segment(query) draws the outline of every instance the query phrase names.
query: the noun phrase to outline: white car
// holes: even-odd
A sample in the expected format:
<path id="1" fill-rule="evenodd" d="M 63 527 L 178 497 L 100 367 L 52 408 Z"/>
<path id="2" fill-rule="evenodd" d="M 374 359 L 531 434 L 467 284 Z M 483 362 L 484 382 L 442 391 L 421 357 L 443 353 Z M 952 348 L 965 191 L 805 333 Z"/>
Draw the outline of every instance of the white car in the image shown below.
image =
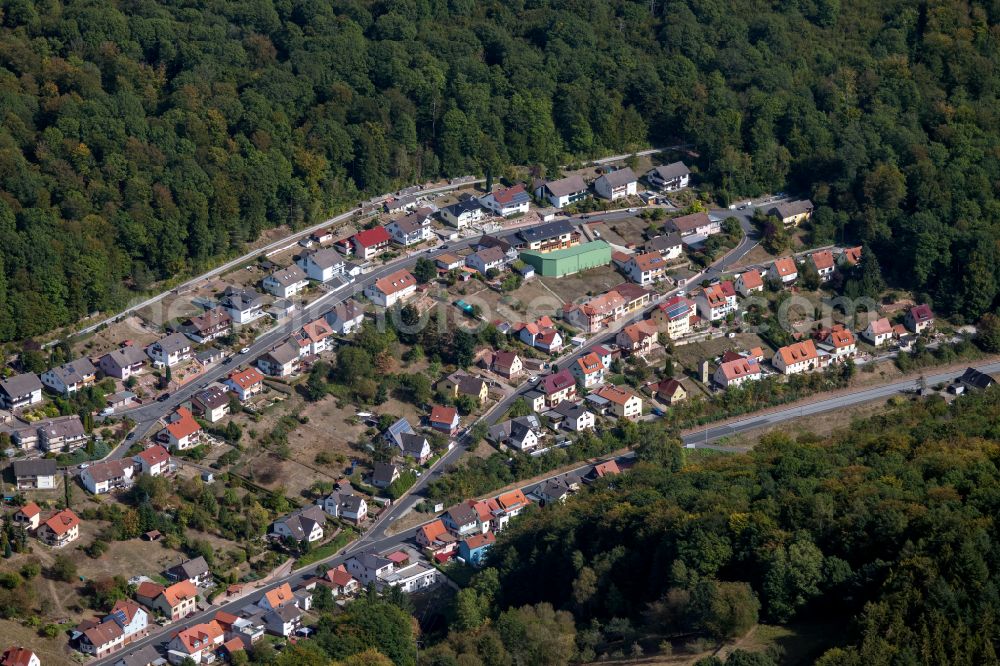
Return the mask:
<path id="1" fill-rule="evenodd" d="M 250 352 L 250 347 L 245 347 L 241 349 L 240 354 L 246 354 Z"/>

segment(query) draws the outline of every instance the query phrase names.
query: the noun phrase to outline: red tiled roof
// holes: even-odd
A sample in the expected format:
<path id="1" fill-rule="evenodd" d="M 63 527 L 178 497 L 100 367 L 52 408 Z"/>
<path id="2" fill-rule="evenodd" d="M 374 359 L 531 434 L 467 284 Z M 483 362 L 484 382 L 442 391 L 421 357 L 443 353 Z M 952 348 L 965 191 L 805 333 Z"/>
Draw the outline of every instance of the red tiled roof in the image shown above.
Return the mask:
<path id="1" fill-rule="evenodd" d="M 774 265 L 775 269 L 779 276 L 784 277 L 790 275 L 797 274 L 797 269 L 793 258 L 789 257 L 786 257 L 775 260 Z"/>
<path id="2" fill-rule="evenodd" d="M 779 348 L 778 353 L 786 365 L 792 365 L 800 362 L 812 360 L 818 357 L 814 343 L 810 338 L 806 340 Z"/>
<path id="3" fill-rule="evenodd" d="M 262 382 L 264 377 L 255 367 L 250 367 L 246 369 L 235 371 L 228 376 L 228 379 L 244 390 L 246 390 Z"/>
<path id="4" fill-rule="evenodd" d="M 763 280 L 759 271 L 755 270 L 751 270 L 743 273 L 741 277 L 745 288 L 750 289 L 761 287 L 763 286 Z"/>
<path id="5" fill-rule="evenodd" d="M 448 531 L 442 520 L 438 519 L 419 528 L 424 538 L 428 543 L 432 543 L 442 535 L 447 533 Z"/>
<path id="6" fill-rule="evenodd" d="M 346 586 L 353 580 L 353 576 L 347 571 L 345 566 L 342 564 L 335 568 L 328 570 L 325 575 L 328 580 L 335 585 L 342 587 Z"/>
<path id="7" fill-rule="evenodd" d="M 430 421 L 434 423 L 453 424 L 457 415 L 457 410 L 453 407 L 448 407 L 436 405 L 431 408 Z"/>
<path id="8" fill-rule="evenodd" d="M 381 292 L 386 295 L 392 295 L 416 284 L 416 279 L 409 271 L 402 269 L 376 281 L 374 286 Z"/>
<path id="9" fill-rule="evenodd" d="M 27 518 L 30 519 L 39 514 L 40 510 L 39 506 L 33 502 L 29 502 L 22 506 L 18 511 Z"/>
<path id="10" fill-rule="evenodd" d="M 181 642 L 185 651 L 189 654 L 198 652 L 214 644 L 218 644 L 225 633 L 222 628 L 215 620 L 207 623 L 198 624 L 179 632 L 176 636 Z"/>
<path id="11" fill-rule="evenodd" d="M 374 247 L 380 244 L 387 243 L 390 239 L 390 235 L 386 229 L 380 225 L 371 229 L 362 231 L 355 234 L 354 239 L 357 244 L 364 248 Z"/>
<path id="12" fill-rule="evenodd" d="M 824 250 L 812 254 L 810 256 L 817 270 L 825 270 L 832 269 L 834 265 L 834 259 L 831 250 Z"/>
<path id="13" fill-rule="evenodd" d="M 265 597 L 269 605 L 274 609 L 294 601 L 294 596 L 290 586 L 287 582 L 278 587 L 267 592 Z"/>
<path id="14" fill-rule="evenodd" d="M 36 656 L 31 650 L 21 647 L 10 647 L 5 650 L 0 658 L 0 665 L 5 666 L 29 666 L 32 657 Z"/>
<path id="15" fill-rule="evenodd" d="M 197 588 L 188 580 L 183 580 L 170 586 L 163 590 L 163 594 L 167 602 L 171 608 L 178 606 L 180 603 L 188 599 L 197 597 Z"/>
<path id="16" fill-rule="evenodd" d="M 597 391 L 597 395 L 617 404 L 624 405 L 632 398 L 637 397 L 630 390 L 615 386 L 605 386 Z"/>
<path id="17" fill-rule="evenodd" d="M 136 593 L 139 597 L 150 599 L 154 599 L 160 595 L 165 589 L 165 587 L 152 581 L 143 581 L 137 586 Z"/>
<path id="18" fill-rule="evenodd" d="M 467 547 L 471 550 L 495 543 L 495 535 L 491 532 L 487 532 L 485 533 L 477 534 L 471 537 L 466 540 Z"/>
<path id="19" fill-rule="evenodd" d="M 873 335 L 882 335 L 892 333 L 892 326 L 888 319 L 884 317 L 875 321 L 870 324 Z"/>
<path id="20" fill-rule="evenodd" d="M 500 495 L 497 498 L 498 503 L 506 510 L 519 506 L 526 506 L 528 501 L 523 492 L 519 489 L 514 490 Z"/>
<path id="21" fill-rule="evenodd" d="M 600 478 L 609 475 L 619 474 L 621 470 L 620 469 L 615 461 L 611 460 L 606 462 L 595 465 L 594 470 L 595 474 Z"/>
<path id="22" fill-rule="evenodd" d="M 761 371 L 759 365 L 754 358 L 740 357 L 740 358 L 722 363 L 720 367 L 727 381 L 729 381 L 743 377 L 750 376 L 760 375 Z"/>
<path id="23" fill-rule="evenodd" d="M 178 407 L 175 413 L 178 418 L 166 425 L 166 429 L 174 438 L 180 440 L 197 432 L 202 429 L 189 410 L 185 407 Z"/>
<path id="24" fill-rule="evenodd" d="M 80 521 L 79 517 L 70 509 L 65 509 L 50 517 L 44 524 L 57 536 L 61 536 L 67 533 L 74 527 L 79 525 Z"/>
<path id="25" fill-rule="evenodd" d="M 147 465 L 152 466 L 169 460 L 169 453 L 162 445 L 154 445 L 137 454 L 137 457 L 141 458 Z"/>
<path id="26" fill-rule="evenodd" d="M 496 190 L 492 193 L 494 198 L 499 204 L 504 205 L 511 203 L 518 194 L 525 193 L 524 185 L 520 183 L 508 188 L 503 188 Z"/>

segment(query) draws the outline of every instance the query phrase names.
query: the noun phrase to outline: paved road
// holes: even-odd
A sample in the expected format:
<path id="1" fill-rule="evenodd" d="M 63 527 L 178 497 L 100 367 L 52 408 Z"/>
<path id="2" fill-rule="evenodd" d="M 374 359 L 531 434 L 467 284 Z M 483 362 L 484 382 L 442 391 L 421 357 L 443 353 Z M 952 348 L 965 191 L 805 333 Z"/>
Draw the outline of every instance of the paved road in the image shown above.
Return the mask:
<path id="1" fill-rule="evenodd" d="M 339 565 L 358 552 L 371 548 L 382 551 L 411 539 L 412 530 L 389 536 L 386 531 L 393 518 L 398 518 L 420 500 L 417 496 L 431 478 L 430 472 L 421 477 L 408 498 L 395 505 L 375 527 L 359 540 L 351 544 L 339 553 L 298 571 L 294 571 L 239 599 L 195 614 L 184 621 L 161 629 L 144 639 L 130 645 L 128 649 L 133 650 L 149 644 L 158 644 L 167 639 L 168 633 L 180 627 L 208 621 L 220 610 L 234 612 L 246 605 L 254 603 L 266 592 L 286 582 L 290 583 L 293 587 L 312 575 L 317 570 L 324 570 Z M 712 441 L 757 428 L 771 426 L 794 419 L 858 405 L 918 388 L 921 379 L 907 379 L 874 388 L 836 396 L 805 405 L 779 410 L 766 415 L 754 416 L 726 425 L 713 426 L 685 435 L 682 440 L 691 448 L 725 448 L 711 445 Z M 928 385 L 951 381 L 956 373 L 950 372 L 925 376 Z M 459 456 L 463 448 L 457 447 L 439 462 L 435 469 L 443 469 Z M 1000 371 L 1000 361 L 976 366 L 981 371 L 991 373 Z M 93 662 L 100 666 L 113 663 L 121 654 Z M 536 485 L 536 481 L 521 487 L 525 490 Z M 565 475 L 564 470 L 549 478 Z M 588 468 L 590 464 L 583 464 L 577 470 Z M 621 458 L 631 458 L 633 454 L 628 453 Z"/>

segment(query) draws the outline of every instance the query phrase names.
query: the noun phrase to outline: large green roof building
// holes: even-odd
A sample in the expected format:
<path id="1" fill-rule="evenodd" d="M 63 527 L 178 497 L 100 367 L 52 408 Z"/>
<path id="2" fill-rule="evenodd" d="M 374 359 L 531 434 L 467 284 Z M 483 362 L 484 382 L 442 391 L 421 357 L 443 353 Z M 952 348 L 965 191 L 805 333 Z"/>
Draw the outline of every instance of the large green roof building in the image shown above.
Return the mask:
<path id="1" fill-rule="evenodd" d="M 533 267 L 540 276 L 558 277 L 575 273 L 600 266 L 610 264 L 612 252 L 610 245 L 602 240 L 597 240 L 566 249 L 543 253 L 535 251 L 521 251 L 518 258 Z"/>

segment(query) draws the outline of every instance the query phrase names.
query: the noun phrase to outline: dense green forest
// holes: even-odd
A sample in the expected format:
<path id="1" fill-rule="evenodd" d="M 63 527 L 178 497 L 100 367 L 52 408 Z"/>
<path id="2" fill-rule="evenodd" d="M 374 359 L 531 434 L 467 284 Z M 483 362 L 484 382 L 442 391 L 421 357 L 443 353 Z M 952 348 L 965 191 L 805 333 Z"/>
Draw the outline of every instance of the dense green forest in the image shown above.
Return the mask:
<path id="1" fill-rule="evenodd" d="M 793 0 L 777 3 L 736 0 L 218 0 L 194 3 L 179 0 L 0 0 L 0 341 L 36 335 L 95 310 L 111 310 L 159 279 L 195 270 L 275 225 L 318 221 L 337 206 L 402 183 L 522 164 L 553 169 L 564 160 L 674 141 L 693 144 L 693 163 L 720 200 L 786 188 L 809 195 L 818 205 L 813 239 L 866 242 L 877 251 L 890 278 L 926 294 L 940 312 L 975 319 L 994 305 L 1000 281 L 998 179 L 1000 65 L 997 0 Z"/>
<path id="2" fill-rule="evenodd" d="M 1000 513 L 1000 391 L 964 397 L 949 408 L 942 399 L 907 403 L 827 438 L 772 434 L 748 455 L 718 457 L 671 470 L 667 450 L 646 449 L 633 471 L 600 482 L 565 504 L 533 512 L 511 523 L 489 554 L 489 567 L 458 599 L 454 630 L 467 632 L 439 649 L 446 651 L 502 627 L 498 612 L 544 603 L 574 616 L 577 655 L 591 659 L 625 635 L 688 639 L 694 634 L 722 639 L 742 634 L 756 621 L 783 623 L 805 621 L 830 623 L 829 644 L 817 646 L 823 666 L 997 665 L 1000 564 L 996 518 Z M 510 651 L 527 649 L 515 642 Z"/>

